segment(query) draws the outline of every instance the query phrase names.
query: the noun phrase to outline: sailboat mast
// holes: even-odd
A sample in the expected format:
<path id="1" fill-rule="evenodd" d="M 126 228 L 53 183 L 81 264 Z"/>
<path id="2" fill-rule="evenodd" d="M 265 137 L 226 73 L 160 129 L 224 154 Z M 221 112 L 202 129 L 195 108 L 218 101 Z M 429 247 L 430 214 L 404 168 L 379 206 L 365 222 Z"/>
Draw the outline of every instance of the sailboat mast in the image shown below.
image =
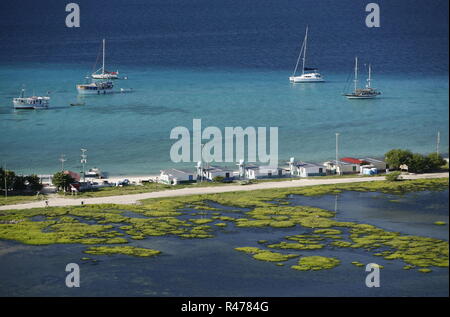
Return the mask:
<path id="1" fill-rule="evenodd" d="M 305 61 L 306 55 L 307 41 L 308 31 L 308 27 L 307 25 L 305 36 L 304 43 L 303 60 L 302 74 L 304 74 L 305 70 Z"/>
<path id="2" fill-rule="evenodd" d="M 105 72 L 105 39 L 103 39 L 103 54 L 102 69 L 102 74 L 106 73 Z"/>
<path id="3" fill-rule="evenodd" d="M 354 85 L 354 89 L 355 93 L 357 89 L 357 84 L 358 80 L 357 75 L 358 77 L 358 59 L 359 58 L 355 57 L 355 74 Z"/>
<path id="4" fill-rule="evenodd" d="M 367 83 L 368 81 L 367 85 L 367 88 L 370 88 L 371 84 L 371 64 L 369 64 L 368 72 L 368 76 Z"/>

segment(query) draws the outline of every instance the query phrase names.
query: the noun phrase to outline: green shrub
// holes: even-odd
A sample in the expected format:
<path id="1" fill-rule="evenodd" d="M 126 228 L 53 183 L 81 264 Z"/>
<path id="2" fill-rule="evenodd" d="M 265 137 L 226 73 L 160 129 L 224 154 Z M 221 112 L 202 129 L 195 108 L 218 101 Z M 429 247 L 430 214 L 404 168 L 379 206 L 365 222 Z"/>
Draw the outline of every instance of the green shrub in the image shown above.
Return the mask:
<path id="1" fill-rule="evenodd" d="M 396 149 L 392 149 L 385 154 L 385 160 L 391 169 L 399 169 L 399 165 L 405 164 L 409 166 L 411 160 L 413 156 L 412 152 L 408 150 Z"/>
<path id="2" fill-rule="evenodd" d="M 213 178 L 213 181 L 216 182 L 224 182 L 225 178 L 221 176 L 217 176 Z"/>
<path id="3" fill-rule="evenodd" d="M 400 180 L 400 178 L 401 172 L 397 171 L 395 171 L 385 175 L 386 180 L 391 182 Z"/>
<path id="4" fill-rule="evenodd" d="M 439 169 L 444 166 L 445 166 L 447 162 L 444 160 L 442 156 L 435 152 L 434 153 L 430 153 L 427 157 L 428 158 L 429 170 L 435 170 Z"/>

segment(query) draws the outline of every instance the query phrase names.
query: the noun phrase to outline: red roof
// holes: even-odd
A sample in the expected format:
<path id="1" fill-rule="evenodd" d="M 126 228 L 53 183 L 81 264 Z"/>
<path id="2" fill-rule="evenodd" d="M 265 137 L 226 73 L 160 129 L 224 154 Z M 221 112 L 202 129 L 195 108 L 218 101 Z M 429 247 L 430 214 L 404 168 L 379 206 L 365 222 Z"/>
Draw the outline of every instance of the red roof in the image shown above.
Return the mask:
<path id="1" fill-rule="evenodd" d="M 64 171 L 64 174 L 68 174 L 69 175 L 76 181 L 80 181 L 80 174 L 77 173 L 72 171 Z"/>
<path id="2" fill-rule="evenodd" d="M 365 161 L 358 159 L 350 157 L 347 157 L 339 159 L 344 162 L 355 164 L 362 164 L 366 163 Z"/>

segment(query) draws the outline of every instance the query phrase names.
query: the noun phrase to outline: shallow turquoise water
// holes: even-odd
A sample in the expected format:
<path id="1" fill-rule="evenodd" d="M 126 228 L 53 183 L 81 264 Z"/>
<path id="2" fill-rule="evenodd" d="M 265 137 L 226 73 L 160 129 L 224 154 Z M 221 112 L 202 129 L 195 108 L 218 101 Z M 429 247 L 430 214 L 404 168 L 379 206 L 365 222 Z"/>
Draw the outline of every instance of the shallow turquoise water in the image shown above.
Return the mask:
<path id="1" fill-rule="evenodd" d="M 182 125 L 192 130 L 192 118 L 202 119 L 202 127 L 216 126 L 223 131 L 224 127 L 279 127 L 279 158 L 282 163 L 292 156 L 305 161 L 321 161 L 334 157 L 335 132 L 340 132 L 340 152 L 342 156 L 381 156 L 391 148 L 405 148 L 424 153 L 434 151 L 437 131 L 441 131 L 441 152 L 448 152 L 448 77 L 436 75 L 427 76 L 412 74 L 400 76 L 374 73 L 374 85 L 384 93 L 376 100 L 350 101 L 341 96 L 348 77 L 347 73 L 323 73 L 328 82 L 321 84 L 291 85 L 288 81 L 289 72 L 242 69 L 214 70 L 182 68 L 178 69 L 129 67 L 122 71 L 130 79 L 115 81 L 117 88 L 133 88 L 133 93 L 77 98 L 75 84 L 83 82 L 83 76 L 90 70 L 71 64 L 29 64 L 20 66 L 1 66 L 0 71 L 0 145 L 3 160 L 10 169 L 25 173 L 51 173 L 59 168 L 58 158 L 63 152 L 68 159 L 65 166 L 78 172 L 81 168 L 79 162 L 80 148 L 88 148 L 88 166 L 101 168 L 111 174 L 139 174 L 158 173 L 161 168 L 174 167 L 192 167 L 195 163 L 175 164 L 170 161 L 170 147 L 176 141 L 169 139 L 171 129 Z M 48 110 L 32 111 L 14 111 L 11 101 L 24 83 L 30 93 L 43 94 L 50 90 L 52 95 L 51 106 Z M 71 107 L 69 103 L 85 101 L 85 106 Z"/>
<path id="2" fill-rule="evenodd" d="M 425 274 L 412 270 L 404 270 L 402 261 L 391 261 L 373 256 L 371 252 L 358 249 L 335 249 L 327 247 L 321 250 L 297 252 L 303 256 L 318 255 L 335 257 L 341 260 L 341 264 L 332 270 L 304 272 L 292 270 L 290 266 L 296 264 L 296 259 L 289 260 L 282 268 L 274 264 L 255 260 L 249 255 L 235 251 L 235 247 L 249 246 L 262 247 L 256 241 L 263 239 L 273 243 L 278 242 L 286 236 L 311 231 L 301 227 L 280 229 L 262 228 L 235 228 L 231 225 L 215 232 L 216 237 L 209 239 L 182 239 L 171 237 L 153 237 L 138 241 L 133 241 L 131 245 L 162 250 L 162 255 L 152 258 L 137 258 L 125 256 L 89 256 L 100 261 L 96 265 L 91 262 L 82 264 L 81 258 L 86 255 L 82 252 L 87 246 L 72 245 L 26 246 L 14 242 L 0 241 L 0 296 L 176 296 L 448 296 L 448 268 L 433 268 L 433 272 Z M 439 220 L 448 222 L 448 190 L 440 192 L 424 192 L 407 194 L 401 197 L 376 193 L 364 193 L 346 192 L 338 197 L 337 209 L 335 209 L 335 196 L 309 197 L 297 196 L 289 200 L 295 204 L 308 204 L 337 211 L 336 220 L 341 221 L 355 221 L 374 225 L 387 230 L 448 240 L 448 226 L 437 226 L 432 223 Z M 365 264 L 374 262 L 383 265 L 380 277 L 381 288 L 366 288 L 365 283 L 366 273 L 363 267 L 355 267 L 351 261 L 358 261 Z M 80 263 L 81 288 L 69 289 L 64 285 L 66 263 Z"/>

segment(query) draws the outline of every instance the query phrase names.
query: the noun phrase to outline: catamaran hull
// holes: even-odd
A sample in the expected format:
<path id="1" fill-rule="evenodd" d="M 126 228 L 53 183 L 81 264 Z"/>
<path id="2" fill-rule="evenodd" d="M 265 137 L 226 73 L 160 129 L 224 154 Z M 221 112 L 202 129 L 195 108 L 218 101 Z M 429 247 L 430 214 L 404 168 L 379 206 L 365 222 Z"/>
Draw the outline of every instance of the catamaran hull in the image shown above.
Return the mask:
<path id="1" fill-rule="evenodd" d="M 93 79 L 101 79 L 103 80 L 108 79 L 117 79 L 119 78 L 118 75 L 106 74 L 93 74 L 91 75 Z"/>
<path id="2" fill-rule="evenodd" d="M 358 96 L 348 95 L 344 95 L 348 98 L 346 99 L 373 99 L 378 95 L 368 96 Z"/>
<path id="3" fill-rule="evenodd" d="M 293 83 L 309 83 L 320 82 L 324 82 L 324 79 L 322 78 L 309 78 L 293 77 L 289 77 L 290 82 Z"/>

